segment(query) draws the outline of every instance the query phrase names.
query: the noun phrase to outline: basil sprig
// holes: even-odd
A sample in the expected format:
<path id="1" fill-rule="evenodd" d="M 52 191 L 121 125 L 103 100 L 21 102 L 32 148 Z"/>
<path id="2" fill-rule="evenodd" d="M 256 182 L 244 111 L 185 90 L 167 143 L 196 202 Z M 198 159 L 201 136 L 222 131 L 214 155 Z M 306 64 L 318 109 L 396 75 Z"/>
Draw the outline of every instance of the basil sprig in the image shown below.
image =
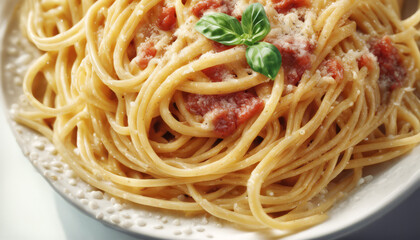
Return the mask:
<path id="1" fill-rule="evenodd" d="M 258 72 L 270 78 L 271 80 L 275 78 L 279 71 L 282 59 L 279 50 L 273 45 L 269 43 L 265 42 L 259 42 L 255 44 L 250 46 L 246 50 L 246 58 L 248 63 L 254 71 Z"/>
<path id="2" fill-rule="evenodd" d="M 243 44 L 247 45 L 246 56 L 247 62 L 253 70 L 273 79 L 275 78 L 279 71 L 282 63 L 281 55 L 278 49 L 272 44 L 265 42 L 261 42 L 268 34 L 271 30 L 271 27 L 268 18 L 262 5 L 258 3 L 255 3 L 247 7 L 242 16 L 242 21 L 241 23 L 235 18 L 226 14 L 220 13 L 209 14 L 203 17 L 196 23 L 195 28 L 198 31 L 206 37 L 212 40 L 228 46 Z"/>
<path id="3" fill-rule="evenodd" d="M 194 28 L 201 33 L 206 37 L 212 40 L 228 46 L 243 44 L 243 38 L 242 40 L 243 30 L 241 25 L 237 19 L 233 17 L 226 14 L 220 13 L 216 13 L 209 15 L 207 15 L 199 20 Z"/>
<path id="4" fill-rule="evenodd" d="M 268 19 L 264 9 L 262 5 L 257 3 L 258 4 L 253 4 L 248 7 L 243 13 L 241 25 L 244 33 L 243 37 L 246 45 L 251 45 L 264 39 L 267 34 L 271 31 L 271 27 Z"/>

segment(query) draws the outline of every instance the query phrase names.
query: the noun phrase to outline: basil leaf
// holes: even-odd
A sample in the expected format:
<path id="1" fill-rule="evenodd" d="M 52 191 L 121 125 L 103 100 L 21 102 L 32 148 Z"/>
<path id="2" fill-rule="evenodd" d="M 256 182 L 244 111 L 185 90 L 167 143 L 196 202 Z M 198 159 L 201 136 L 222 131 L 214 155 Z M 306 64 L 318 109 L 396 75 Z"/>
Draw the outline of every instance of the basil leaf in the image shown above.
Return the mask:
<path id="1" fill-rule="evenodd" d="M 282 61 L 281 55 L 278 49 L 273 45 L 269 43 L 265 42 L 260 42 L 248 47 L 246 51 L 246 58 L 248 63 L 253 70 L 266 76 L 273 80 L 274 80 L 278 73 L 280 69 Z"/>
<path id="2" fill-rule="evenodd" d="M 228 46 L 242 44 L 243 40 L 241 36 L 243 32 L 240 22 L 235 18 L 226 14 L 220 13 L 214 13 L 203 17 L 195 24 L 195 29 L 201 33 L 206 37 L 212 40 Z"/>
<path id="3" fill-rule="evenodd" d="M 242 16 L 242 26 L 244 33 L 243 37 L 245 41 L 244 43 L 249 46 L 264 39 L 267 34 L 271 31 L 270 23 L 264 9 L 263 5 L 259 3 L 255 3 L 247 7 Z"/>

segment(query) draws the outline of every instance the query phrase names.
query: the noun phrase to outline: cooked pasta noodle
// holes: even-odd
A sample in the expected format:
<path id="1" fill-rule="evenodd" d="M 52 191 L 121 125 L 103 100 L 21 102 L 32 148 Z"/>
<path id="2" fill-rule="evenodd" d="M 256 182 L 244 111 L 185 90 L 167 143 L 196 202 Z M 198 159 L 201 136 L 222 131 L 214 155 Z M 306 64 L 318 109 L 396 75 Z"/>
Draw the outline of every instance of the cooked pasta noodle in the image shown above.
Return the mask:
<path id="1" fill-rule="evenodd" d="M 394 159 L 408 152 L 420 142 L 420 100 L 419 83 L 420 56 L 418 47 L 420 11 L 402 21 L 400 11 L 403 1 L 393 0 L 236 0 L 232 1 L 212 0 L 83 0 L 54 1 L 26 0 L 21 9 L 22 30 L 42 54 L 31 66 L 24 79 L 23 90 L 33 108 L 20 111 L 16 117 L 17 121 L 39 131 L 53 142 L 66 163 L 86 182 L 112 195 L 141 205 L 187 212 L 206 212 L 219 218 L 244 225 L 274 228 L 292 232 L 320 223 L 327 218 L 326 211 L 355 188 L 362 177 L 364 167 Z M 251 70 L 246 61 L 244 46 L 228 47 L 211 41 L 195 30 L 194 25 L 202 16 L 214 12 L 223 12 L 240 19 L 245 8 L 256 1 L 264 5 L 272 30 L 264 41 L 274 44 L 282 54 L 283 66 L 274 81 Z"/>

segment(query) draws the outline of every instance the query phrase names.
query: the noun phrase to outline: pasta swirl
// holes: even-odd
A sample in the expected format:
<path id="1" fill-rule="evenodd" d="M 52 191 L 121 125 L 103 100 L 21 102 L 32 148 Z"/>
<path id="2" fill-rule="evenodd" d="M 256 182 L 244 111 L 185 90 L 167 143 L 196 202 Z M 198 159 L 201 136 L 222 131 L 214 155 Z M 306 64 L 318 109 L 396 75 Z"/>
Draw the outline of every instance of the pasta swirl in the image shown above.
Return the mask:
<path id="1" fill-rule="evenodd" d="M 205 212 L 231 222 L 263 228 L 268 227 L 293 232 L 325 221 L 327 210 L 357 186 L 365 167 L 394 159 L 407 153 L 420 142 L 420 115 L 419 84 L 420 54 L 417 42 L 419 34 L 420 10 L 405 20 L 401 20 L 401 7 L 404 1 L 390 0 L 262 0 L 258 1 L 242 0 L 229 1 L 215 0 L 91 0 L 77 1 L 27 0 L 22 7 L 22 30 L 42 54 L 31 66 L 24 79 L 23 90 L 34 109 L 18 112 L 17 121 L 39 131 L 54 143 L 60 154 L 78 176 L 88 183 L 112 195 L 142 205 L 188 212 Z M 273 29 L 264 40 L 276 46 L 282 54 L 283 66 L 274 81 L 251 70 L 245 59 L 245 46 L 228 47 L 212 42 L 194 29 L 194 25 L 203 15 L 213 12 L 222 12 L 240 19 L 244 8 L 255 2 L 262 3 Z"/>

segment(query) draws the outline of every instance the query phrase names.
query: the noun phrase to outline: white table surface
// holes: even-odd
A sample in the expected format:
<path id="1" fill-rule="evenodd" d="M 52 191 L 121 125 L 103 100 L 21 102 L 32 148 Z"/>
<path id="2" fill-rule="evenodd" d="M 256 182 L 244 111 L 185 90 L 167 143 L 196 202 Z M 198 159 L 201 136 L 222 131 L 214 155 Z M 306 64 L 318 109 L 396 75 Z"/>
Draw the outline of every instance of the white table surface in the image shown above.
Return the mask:
<path id="1" fill-rule="evenodd" d="M 23 155 L 14 138 L 6 120 L 4 111 L 0 111 L 0 240 L 71 240 L 75 239 L 92 240 L 128 240 L 139 239 L 112 229 L 87 216 L 63 199 L 60 195 L 56 193 Z M 355 239 L 420 239 L 420 188 L 396 208 L 375 222 L 352 234 L 342 239 Z"/>

